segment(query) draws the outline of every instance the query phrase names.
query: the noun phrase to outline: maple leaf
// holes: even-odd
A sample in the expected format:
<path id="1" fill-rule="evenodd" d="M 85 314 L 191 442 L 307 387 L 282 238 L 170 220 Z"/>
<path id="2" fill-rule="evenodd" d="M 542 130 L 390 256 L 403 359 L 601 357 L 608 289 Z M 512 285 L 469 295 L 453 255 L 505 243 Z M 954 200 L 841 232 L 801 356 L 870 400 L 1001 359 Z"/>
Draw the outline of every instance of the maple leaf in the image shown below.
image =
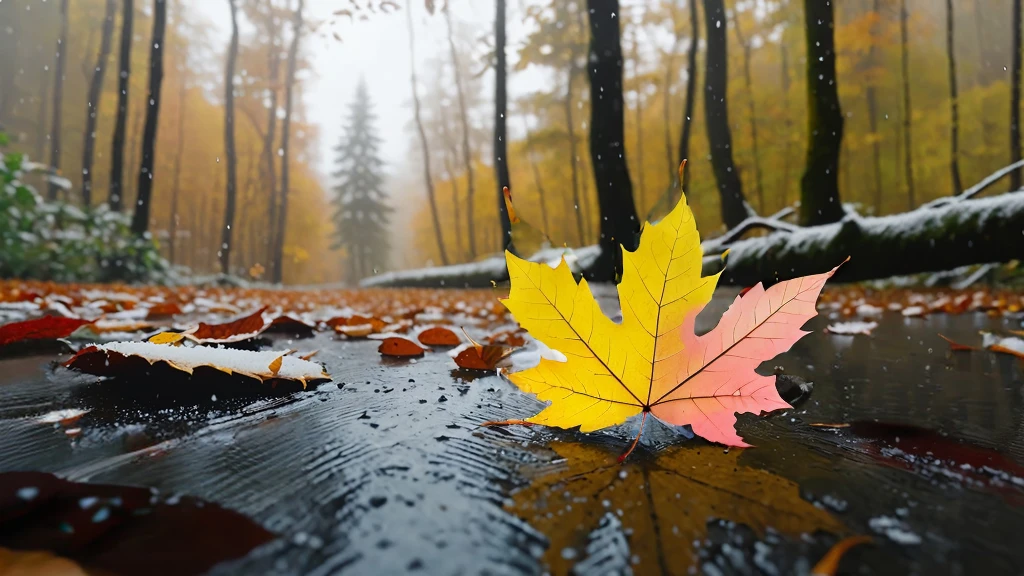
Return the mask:
<path id="1" fill-rule="evenodd" d="M 610 462 L 610 447 L 578 442 L 554 442 L 549 445 L 553 454 L 525 470 L 530 483 L 513 493 L 507 509 L 551 539 L 544 559 L 551 574 L 589 573 L 582 552 L 599 553 L 614 566 L 615 556 L 636 574 L 662 573 L 684 574 L 700 560 L 694 543 L 706 540 L 709 521 L 716 519 L 743 524 L 762 537 L 769 526 L 783 537 L 795 539 L 819 531 L 842 535 L 848 529 L 827 511 L 801 498 L 799 485 L 789 479 L 743 463 L 740 452 L 689 445 L 670 446 L 656 454 L 646 454 L 622 466 Z M 624 536 L 617 546 L 600 546 L 606 542 L 595 542 L 603 532 L 607 537 L 607 519 L 610 514 L 619 527 L 611 532 Z M 579 555 L 564 555 L 566 549 L 577 550 Z M 818 458 L 810 456 L 816 465 L 826 465 Z"/>
<path id="2" fill-rule="evenodd" d="M 623 322 L 616 324 L 602 313 L 585 279 L 577 283 L 564 259 L 556 268 L 523 260 L 506 251 L 511 287 L 508 299 L 501 300 L 524 329 L 547 346 L 565 354 L 567 362 L 543 359 L 538 366 L 508 376 L 519 388 L 551 404 L 527 422 L 588 432 L 615 425 L 641 412 L 673 425 L 690 425 L 695 433 L 710 441 L 737 446 L 747 446 L 735 431 L 736 413 L 762 413 L 789 407 L 777 394 L 774 376 L 759 376 L 754 368 L 788 349 L 805 333 L 799 327 L 816 314 L 815 301 L 825 282 L 837 270 L 775 284 L 766 291 L 760 283 L 735 300 L 714 330 L 700 337 L 693 332 L 696 317 L 712 297 L 719 275 L 701 277 L 703 255 L 693 215 L 682 196 L 674 209 L 659 223 L 645 226 L 636 252 L 623 251 L 623 274 L 618 290 Z"/>

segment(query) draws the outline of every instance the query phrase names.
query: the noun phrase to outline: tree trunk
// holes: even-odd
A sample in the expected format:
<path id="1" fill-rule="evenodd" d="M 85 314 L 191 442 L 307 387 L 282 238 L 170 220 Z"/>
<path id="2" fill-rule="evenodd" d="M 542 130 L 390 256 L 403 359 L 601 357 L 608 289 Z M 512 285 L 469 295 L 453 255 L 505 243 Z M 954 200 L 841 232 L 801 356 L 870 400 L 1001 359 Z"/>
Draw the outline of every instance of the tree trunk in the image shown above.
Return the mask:
<path id="1" fill-rule="evenodd" d="M 175 159 L 171 205 L 169 240 L 169 262 L 175 265 L 177 254 L 177 236 L 179 225 L 179 211 L 180 178 L 184 153 L 185 133 L 185 116 L 187 89 L 186 75 L 187 63 L 180 70 L 179 85 L 177 138 L 177 147 Z"/>
<path id="2" fill-rule="evenodd" d="M 632 25 L 631 59 L 633 66 L 633 81 L 635 85 L 635 92 L 636 100 L 635 104 L 636 142 L 637 192 L 637 202 L 644 208 L 648 207 L 646 195 L 645 176 L 643 153 L 643 98 L 639 66 L 638 38 L 635 25 Z"/>
<path id="3" fill-rule="evenodd" d="M 735 31 L 742 49 L 745 85 L 747 89 L 747 101 L 752 140 L 753 161 L 755 176 L 755 191 L 758 198 L 758 208 L 761 213 L 766 212 L 766 207 L 758 144 L 758 137 L 753 84 L 750 64 L 752 55 L 751 46 L 743 34 L 740 24 L 738 12 L 733 9 L 733 18 Z"/>
<path id="4" fill-rule="evenodd" d="M 267 0 L 268 16 L 265 25 L 269 41 L 268 56 L 269 105 L 267 111 L 267 127 L 264 137 L 261 155 L 260 177 L 263 183 L 268 202 L 266 230 L 264 235 L 265 249 L 264 261 L 270 264 L 277 244 L 275 234 L 279 199 L 277 189 L 277 177 L 274 145 L 276 140 L 280 71 L 280 56 L 278 44 L 278 23 L 274 15 L 274 8 L 272 0 Z"/>
<path id="5" fill-rule="evenodd" d="M 876 88 L 874 84 L 875 80 L 872 76 L 866 87 L 866 101 L 870 133 L 872 137 L 872 148 L 874 175 L 874 209 L 876 215 L 882 215 L 882 210 L 881 154 L 880 137 L 878 133 L 877 102 Z M 877 26 L 873 26 L 871 33 L 870 45 L 867 58 L 869 67 L 874 67 L 878 65 L 876 44 L 879 38 Z M 872 9 L 875 15 L 880 16 L 880 0 L 874 0 Z"/>
<path id="6" fill-rule="evenodd" d="M 953 190 L 954 196 L 962 191 L 962 187 L 958 159 L 959 138 L 958 93 L 954 39 L 954 23 L 953 0 L 946 0 L 946 42 L 950 90 L 951 122 L 951 161 L 950 165 Z"/>
<path id="7" fill-rule="evenodd" d="M 1012 7 L 1012 61 L 1009 140 L 1010 139 L 1011 164 L 1022 159 L 1021 142 L 1021 86 L 1022 64 L 1022 37 L 1021 28 L 1022 0 L 1013 0 Z M 1019 190 L 1024 184 L 1021 168 L 1011 173 L 1010 186 L 1012 190 Z"/>
<path id="8" fill-rule="evenodd" d="M 108 201 L 111 211 L 122 212 L 124 205 L 124 196 L 123 182 L 125 137 L 129 99 L 131 52 L 133 37 L 132 27 L 134 12 L 134 0 L 122 0 L 122 24 L 120 34 L 118 96 L 118 106 L 112 143 L 110 180 Z"/>
<path id="9" fill-rule="evenodd" d="M 671 130 L 672 118 L 671 110 L 672 106 L 671 89 L 673 85 L 677 52 L 682 39 L 676 19 L 676 6 L 672 7 L 674 35 L 674 41 L 667 55 L 663 88 L 663 108 L 662 112 L 663 120 L 663 128 L 665 152 L 670 185 L 676 177 L 678 163 L 677 163 L 674 155 Z"/>
<path id="10" fill-rule="evenodd" d="M 590 37 L 588 64 L 591 95 L 591 111 L 589 144 L 599 208 L 601 259 L 590 271 L 591 278 L 613 280 L 622 268 L 620 244 L 628 250 L 635 250 L 639 228 L 624 144 L 624 112 L 622 82 L 622 59 L 619 18 L 620 13 L 618 0 L 587 0 Z"/>
<path id="11" fill-rule="evenodd" d="M 721 282 L 749 287 L 759 282 L 789 279 L 830 269 L 850 257 L 837 274 L 838 281 L 854 281 L 951 269 L 963 265 L 1010 261 L 1024 257 L 1021 242 L 1007 242 L 1008 238 L 1017 237 L 1024 228 L 1024 192 L 1014 192 L 997 196 L 949 203 L 939 207 L 923 207 L 908 213 L 879 217 L 851 218 L 790 233 L 775 233 L 765 237 L 750 238 L 731 244 Z M 716 256 L 705 262 L 721 261 Z"/>
<path id="12" fill-rule="evenodd" d="M 274 283 L 283 283 L 284 252 L 290 179 L 290 129 L 295 78 L 298 64 L 298 54 L 302 32 L 304 0 L 299 0 L 293 15 L 293 35 L 288 53 L 285 92 L 285 114 L 282 121 L 281 140 L 281 184 L 275 236 L 276 243 L 275 248 L 272 279 Z"/>
<path id="13" fill-rule="evenodd" d="M 111 48 L 116 8 L 116 0 L 106 0 L 104 20 L 100 48 L 91 80 L 87 97 L 86 124 L 84 135 L 82 169 L 82 194 L 83 206 L 87 208 L 92 206 L 92 188 L 93 164 L 98 116 L 102 93 L 104 73 Z"/>
<path id="14" fill-rule="evenodd" d="M 62 103 L 63 95 L 63 87 L 67 56 L 68 16 L 69 0 L 61 0 L 60 9 L 60 35 L 58 39 L 54 74 L 55 78 L 52 105 L 52 114 L 50 138 L 50 165 L 53 170 L 59 171 L 61 160 Z M 52 201 L 56 200 L 61 188 L 55 183 L 51 181 L 48 187 L 48 199 Z"/>
<path id="15" fill-rule="evenodd" d="M 525 133 L 527 153 L 530 159 L 534 182 L 537 191 L 542 220 L 543 232 L 547 235 L 550 229 L 549 226 L 547 209 L 546 204 L 546 193 L 543 186 L 543 181 L 535 155 L 531 134 L 528 127 L 525 127 Z"/>
<path id="16" fill-rule="evenodd" d="M 146 234 L 148 229 L 154 173 L 156 136 L 158 127 L 162 79 L 163 81 L 163 57 L 165 45 L 166 0 L 154 0 L 153 23 L 150 50 L 150 71 L 145 124 L 142 147 L 142 160 L 138 180 L 136 205 L 132 223 L 132 231 L 139 236 Z"/>
<path id="17" fill-rule="evenodd" d="M 689 0 L 692 38 L 688 52 L 686 99 L 684 107 L 683 122 L 680 138 L 679 149 L 679 161 L 673 169 L 673 173 L 677 172 L 676 167 L 684 160 L 688 159 L 690 139 L 692 128 L 695 103 L 697 95 L 696 91 L 698 70 L 697 65 L 697 51 L 699 47 L 699 31 L 698 0 Z M 685 194 L 689 189 L 690 171 L 685 171 L 683 175 L 682 190 Z"/>
<path id="18" fill-rule="evenodd" d="M 794 135 L 792 115 L 790 108 L 790 92 L 791 80 L 789 66 L 789 54 L 785 42 L 785 30 L 783 30 L 780 42 L 780 53 L 781 64 L 780 68 L 782 95 L 782 106 L 784 118 L 784 124 L 785 144 L 784 149 L 781 185 L 779 189 L 779 206 L 784 206 L 788 204 L 788 191 L 790 182 L 791 150 Z"/>
<path id="19" fill-rule="evenodd" d="M 908 202 L 908 209 L 913 209 L 916 205 L 912 159 L 913 155 L 911 134 L 912 114 L 909 73 L 909 60 L 908 13 L 906 7 L 906 0 L 901 0 L 900 7 L 901 60 L 903 99 L 903 116 L 904 168 Z"/>
<path id="20" fill-rule="evenodd" d="M 49 92 L 51 75 L 43 72 L 42 76 L 42 85 L 40 90 L 35 153 L 35 159 L 41 161 L 43 157 L 45 149 L 45 144 L 48 135 L 47 124 L 47 110 L 50 104 L 49 99 Z"/>
<path id="21" fill-rule="evenodd" d="M 569 141 L 570 163 L 570 170 L 572 185 L 573 212 L 575 215 L 578 245 L 584 245 L 586 234 L 581 202 L 580 187 L 580 176 L 578 168 L 578 156 L 576 144 L 575 121 L 573 115 L 574 93 L 573 86 L 576 73 L 576 58 L 574 49 L 567 76 L 567 83 L 566 94 L 563 106 L 567 127 L 567 137 Z"/>
<path id="22" fill-rule="evenodd" d="M 474 199 L 475 193 L 474 172 L 470 142 L 470 129 L 460 68 L 454 38 L 452 24 L 447 2 L 446 2 L 443 9 L 447 27 L 450 56 L 452 61 L 459 108 L 462 133 L 462 152 L 464 167 L 467 174 L 467 233 L 469 256 L 470 260 L 475 259 L 477 255 L 475 233 Z"/>
<path id="23" fill-rule="evenodd" d="M 130 170 L 136 170 L 129 173 L 129 178 L 124 188 L 124 200 L 127 205 L 134 205 L 134 202 L 129 202 L 133 193 L 137 195 L 139 156 L 140 147 L 139 145 L 140 125 L 143 119 L 143 111 L 137 110 L 132 117 L 129 129 L 130 139 L 128 143 L 128 147 L 129 159 L 127 165 Z M 134 181 L 134 189 L 132 186 Z"/>
<path id="24" fill-rule="evenodd" d="M 801 181 L 801 202 L 799 216 L 800 222 L 805 225 L 823 224 L 840 220 L 844 214 L 838 190 L 838 174 L 844 122 L 839 102 L 835 64 L 833 3 L 816 0 L 804 0 L 805 34 L 807 55 L 806 78 L 808 117 L 808 145 L 805 171 Z"/>
<path id="25" fill-rule="evenodd" d="M 429 145 L 422 120 L 420 99 L 417 90 L 417 82 L 414 41 L 414 32 L 412 16 L 412 1 L 410 0 L 406 11 L 409 39 L 409 49 L 411 72 L 411 81 L 414 110 L 414 118 L 420 140 L 423 156 L 425 184 L 427 188 L 428 199 L 440 258 L 443 265 L 448 265 L 448 260 L 443 235 L 432 177 Z M 473 238 L 469 241 L 473 246 Z M 472 222 L 472 214 L 469 218 Z"/>
<path id="26" fill-rule="evenodd" d="M 508 164 L 506 119 L 507 105 L 507 97 L 506 30 L 506 15 L 505 0 L 496 0 L 495 37 L 496 62 L 495 67 L 495 90 L 494 141 L 493 145 L 495 176 L 497 185 L 496 195 L 498 207 L 498 215 L 502 234 L 499 248 L 503 250 L 511 243 L 511 223 L 504 198 L 503 189 L 511 186 Z"/>
<path id="27" fill-rule="evenodd" d="M 232 247 L 237 198 L 237 159 L 235 141 L 235 123 L 234 88 L 233 83 L 239 46 L 239 38 L 237 16 L 237 10 L 235 0 L 228 0 L 231 17 L 231 27 L 232 33 L 227 58 L 224 83 L 225 97 L 225 115 L 224 134 L 227 175 L 226 180 L 226 199 L 224 219 L 221 238 L 220 253 L 221 273 L 226 275 L 230 273 L 230 262 Z"/>
<path id="28" fill-rule="evenodd" d="M 727 103 L 727 19 L 723 0 L 705 0 L 706 48 L 705 107 L 705 121 L 713 170 L 720 197 L 722 221 L 730 228 L 736 225 L 750 214 L 743 194 L 741 181 L 733 159 L 733 150 Z"/>
<path id="29" fill-rule="evenodd" d="M 462 232 L 461 198 L 456 173 L 453 164 L 458 158 L 457 144 L 455 143 L 450 131 L 448 122 L 443 120 L 443 110 L 442 113 L 441 131 L 445 146 L 443 154 L 445 171 L 451 184 L 453 207 L 453 227 L 455 234 L 455 241 L 456 251 L 454 259 L 459 262 L 465 255 L 465 245 Z"/>

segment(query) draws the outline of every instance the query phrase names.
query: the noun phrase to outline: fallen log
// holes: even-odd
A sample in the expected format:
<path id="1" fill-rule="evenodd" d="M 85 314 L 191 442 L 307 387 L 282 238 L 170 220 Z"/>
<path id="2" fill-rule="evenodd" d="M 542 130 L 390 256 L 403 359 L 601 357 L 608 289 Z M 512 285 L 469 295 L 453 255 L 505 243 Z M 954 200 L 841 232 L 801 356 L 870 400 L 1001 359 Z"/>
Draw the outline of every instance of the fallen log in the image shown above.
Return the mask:
<path id="1" fill-rule="evenodd" d="M 890 216 L 863 217 L 851 212 L 840 222 L 771 234 L 767 236 L 740 240 L 730 245 L 721 283 L 749 286 L 762 281 L 773 282 L 825 271 L 848 258 L 852 258 L 835 276 L 836 281 L 856 281 L 893 276 L 945 270 L 965 265 L 1007 261 L 1024 258 L 1024 190 L 981 199 L 967 198 L 941 204 L 924 206 L 914 211 Z M 705 257 L 705 273 L 721 268 L 722 259 L 718 254 Z"/>

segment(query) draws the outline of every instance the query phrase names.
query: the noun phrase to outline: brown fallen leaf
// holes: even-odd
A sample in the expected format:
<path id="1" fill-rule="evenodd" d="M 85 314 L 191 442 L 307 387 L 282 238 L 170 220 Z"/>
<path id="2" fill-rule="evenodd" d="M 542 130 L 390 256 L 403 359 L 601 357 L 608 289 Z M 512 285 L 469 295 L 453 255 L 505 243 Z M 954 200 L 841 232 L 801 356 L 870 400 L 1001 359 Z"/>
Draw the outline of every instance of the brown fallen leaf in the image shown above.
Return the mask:
<path id="1" fill-rule="evenodd" d="M 174 302 L 164 302 L 155 304 L 149 308 L 146 317 L 147 320 L 160 319 L 167 318 L 182 313 L 180 306 Z"/>
<path id="2" fill-rule="evenodd" d="M 312 337 L 314 335 L 316 328 L 309 324 L 293 317 L 286 315 L 282 315 L 273 319 L 264 332 L 267 333 L 281 333 L 296 336 L 302 338 Z"/>
<path id="3" fill-rule="evenodd" d="M 656 574 L 671 566 L 671 573 L 686 574 L 689 568 L 698 567 L 699 551 L 692 543 L 704 541 L 710 519 L 721 519 L 743 524 L 762 535 L 769 526 L 785 537 L 796 539 L 819 530 L 841 535 L 847 530 L 839 520 L 800 496 L 799 485 L 785 478 L 741 463 L 742 451 L 695 445 L 673 446 L 654 454 L 643 453 L 621 465 L 614 464 L 620 448 L 581 443 L 552 442 L 553 455 L 527 471 L 529 484 L 513 493 L 508 509 L 550 539 L 544 559 L 551 574 L 571 574 L 575 563 L 586 558 L 586 544 L 598 527 L 615 522 L 617 532 L 629 534 L 625 561 L 639 560 L 632 568 L 635 574 Z"/>
<path id="4" fill-rule="evenodd" d="M 185 497 L 166 498 L 148 488 L 71 482 L 40 472 L 12 472 L 0 474 L 0 548 L 42 551 L 47 555 L 56 555 L 78 564 L 80 571 L 70 571 L 74 565 L 39 556 L 30 557 L 36 569 L 29 572 L 8 572 L 10 556 L 0 552 L 0 576 L 20 574 L 93 575 L 134 574 L 187 576 L 207 573 L 216 564 L 243 556 L 253 549 L 274 539 L 274 535 L 246 517 L 211 503 Z"/>
<path id="5" fill-rule="evenodd" d="M 287 355 L 280 351 L 265 351 L 259 352 L 221 348 L 160 345 L 149 342 L 117 342 L 85 348 L 65 363 L 66 367 L 98 376 L 139 376 L 147 373 L 149 365 L 163 364 L 190 376 L 196 368 L 208 368 L 228 374 L 253 378 L 261 381 L 280 380 L 298 382 L 305 388 L 308 383 L 330 380 L 329 376 L 319 364 Z M 281 365 L 276 371 L 271 369 L 271 365 L 280 359 Z"/>
<path id="6" fill-rule="evenodd" d="M 263 318 L 263 313 L 267 307 L 263 307 L 250 315 L 228 322 L 220 324 L 199 323 L 198 327 L 186 333 L 191 340 L 200 343 L 229 343 L 242 341 L 256 337 L 266 329 L 268 324 Z"/>
<path id="7" fill-rule="evenodd" d="M 422 356 L 426 350 L 411 340 L 405 338 L 395 337 L 388 337 L 382 341 L 378 349 L 379 353 L 386 356 L 399 357 L 413 357 Z"/>
<path id="8" fill-rule="evenodd" d="M 845 538 L 836 543 L 814 567 L 811 571 L 811 576 L 835 576 L 839 567 L 839 563 L 843 556 L 852 548 L 858 545 L 871 543 L 872 539 L 868 536 L 860 535 Z"/>
<path id="9" fill-rule="evenodd" d="M 458 353 L 454 358 L 455 363 L 461 368 L 471 370 L 493 371 L 497 369 L 499 363 L 510 355 L 515 349 L 502 346 L 492 345 L 471 345 Z"/>
<path id="10" fill-rule="evenodd" d="M 442 327 L 433 327 L 421 332 L 417 337 L 420 343 L 427 346 L 457 346 L 462 343 L 458 336 L 452 330 Z"/>

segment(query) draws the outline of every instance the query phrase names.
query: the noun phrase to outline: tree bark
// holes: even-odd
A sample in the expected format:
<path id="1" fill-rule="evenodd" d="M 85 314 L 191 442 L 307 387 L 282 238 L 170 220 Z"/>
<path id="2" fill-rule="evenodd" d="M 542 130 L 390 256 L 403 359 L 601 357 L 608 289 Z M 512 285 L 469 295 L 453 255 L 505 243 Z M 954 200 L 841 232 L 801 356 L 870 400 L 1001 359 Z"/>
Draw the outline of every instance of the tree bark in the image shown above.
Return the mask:
<path id="1" fill-rule="evenodd" d="M 1021 142 L 1021 87 L 1022 65 L 1022 34 L 1021 30 L 1022 0 L 1013 0 L 1012 7 L 1012 60 L 1009 139 L 1010 139 L 1011 163 L 1014 163 L 1022 159 Z M 1024 182 L 1021 169 L 1017 169 L 1011 175 L 1010 186 L 1012 190 L 1019 190 Z"/>
<path id="2" fill-rule="evenodd" d="M 452 24 L 447 2 L 443 8 L 447 28 L 449 49 L 453 67 L 462 131 L 462 154 L 463 162 L 467 175 L 467 233 L 469 257 L 471 260 L 475 259 L 477 254 L 475 234 L 474 200 L 475 194 L 474 171 L 470 141 L 470 128 L 460 67 L 455 44 Z"/>
<path id="3" fill-rule="evenodd" d="M 907 189 L 908 209 L 913 209 L 916 205 L 914 181 L 912 143 L 911 135 L 912 117 L 909 72 L 909 56 L 908 13 L 906 7 L 906 0 L 901 0 L 900 7 L 901 60 L 903 100 L 903 129 L 904 151 L 904 170 Z"/>
<path id="4" fill-rule="evenodd" d="M 62 107 L 63 93 L 63 87 L 67 56 L 68 16 L 69 0 L 61 0 L 60 9 L 60 35 L 58 39 L 54 75 L 55 79 L 52 103 L 52 114 L 50 138 L 50 165 L 53 170 L 59 171 L 61 160 Z M 52 201 L 56 200 L 61 188 L 55 183 L 51 181 L 48 187 L 48 199 Z"/>
<path id="5" fill-rule="evenodd" d="M 958 160 L 959 138 L 958 93 L 954 38 L 954 23 L 953 0 L 946 0 L 946 42 L 950 91 L 951 129 L 951 161 L 950 165 L 952 186 L 954 196 L 962 191 L 962 186 Z"/>
<path id="6" fill-rule="evenodd" d="M 882 214 L 881 150 L 878 129 L 877 97 L 873 74 L 866 86 L 866 99 L 869 127 L 872 138 L 872 148 L 874 175 L 874 207 L 876 216 Z M 877 26 L 873 26 L 867 60 L 870 67 L 874 67 L 878 65 L 876 44 L 879 38 Z M 880 0 L 873 0 L 873 11 L 875 16 L 880 17 Z"/>
<path id="7" fill-rule="evenodd" d="M 281 170 L 281 186 L 279 196 L 280 204 L 278 210 L 275 237 L 276 244 L 273 262 L 273 270 L 272 279 L 274 283 L 282 283 L 283 277 L 284 251 L 290 180 L 290 130 L 295 78 L 297 70 L 300 41 L 302 35 L 304 0 L 299 0 L 293 15 L 293 35 L 288 53 L 285 92 L 285 114 L 282 121 L 281 144 L 282 165 Z"/>
<path id="8" fill-rule="evenodd" d="M 47 124 L 47 110 L 49 106 L 49 92 L 51 75 L 43 72 L 42 76 L 42 85 L 40 90 L 36 137 L 35 158 L 41 161 L 43 157 L 45 149 L 45 144 L 48 135 Z"/>
<path id="9" fill-rule="evenodd" d="M 672 171 L 676 174 L 676 167 L 684 160 L 688 159 L 690 140 L 692 129 L 694 111 L 697 94 L 696 89 L 698 80 L 697 57 L 697 51 L 699 47 L 699 31 L 698 0 L 689 0 L 692 37 L 688 52 L 686 100 L 684 106 L 683 123 L 680 137 L 678 161 Z M 684 193 L 689 192 L 690 171 L 685 171 L 681 185 Z"/>
<path id="10" fill-rule="evenodd" d="M 90 83 L 87 99 L 86 124 L 84 135 L 82 169 L 82 193 L 83 207 L 92 207 L 92 188 L 93 166 L 98 115 L 101 101 L 104 75 L 111 48 L 116 8 L 116 0 L 106 0 L 100 48 Z"/>
<path id="11" fill-rule="evenodd" d="M 421 105 L 417 90 L 417 80 L 414 41 L 414 30 L 412 16 L 412 1 L 410 0 L 406 10 L 409 39 L 409 49 L 411 72 L 411 81 L 414 110 L 414 118 L 420 140 L 423 155 L 424 175 L 430 209 L 440 258 L 443 265 L 448 265 L 448 260 L 443 235 L 432 177 L 429 145 L 422 120 Z"/>
<path id="12" fill-rule="evenodd" d="M 1020 242 L 1008 242 L 1008 238 L 1019 237 L 1024 225 L 1024 191 L 973 200 L 955 201 L 936 207 L 924 206 L 911 212 L 881 217 L 851 217 L 839 222 L 817 226 L 790 233 L 775 233 L 765 237 L 750 238 L 731 244 L 721 282 L 749 287 L 761 281 L 773 282 L 826 271 L 851 257 L 836 275 L 838 281 L 854 281 L 951 269 L 963 265 L 1008 261 L 1024 257 L 1024 249 Z M 719 258 L 706 259 L 707 264 Z"/>
<path id="13" fill-rule="evenodd" d="M 743 34 L 740 24 L 738 11 L 733 10 L 733 18 L 735 31 L 742 49 L 745 85 L 747 89 L 746 97 L 748 106 L 749 121 L 751 130 L 752 142 L 753 161 L 755 176 L 755 192 L 758 198 L 758 208 L 761 213 L 766 212 L 766 207 L 758 144 L 758 136 L 753 84 L 751 70 L 752 47 Z"/>
<path id="14" fill-rule="evenodd" d="M 801 180 L 801 202 L 799 216 L 800 222 L 806 226 L 839 221 L 844 214 L 839 195 L 838 184 L 839 163 L 844 121 L 840 107 L 835 66 L 833 2 L 825 2 L 818 0 L 804 0 L 806 53 L 806 83 L 808 110 L 808 145 L 805 171 Z"/>
<path id="15" fill-rule="evenodd" d="M 705 98 L 705 121 L 713 170 L 720 197 L 722 221 L 730 228 L 738 224 L 748 216 L 749 212 L 742 190 L 742 184 L 733 159 L 733 150 L 727 103 L 727 19 L 723 0 L 705 0 L 706 51 Z"/>
<path id="16" fill-rule="evenodd" d="M 177 236 L 179 225 L 179 211 L 180 178 L 184 153 L 185 133 L 185 114 L 187 90 L 186 74 L 187 62 L 180 71 L 179 86 L 177 140 L 172 192 L 169 236 L 169 262 L 175 265 L 177 254 Z"/>
<path id="17" fill-rule="evenodd" d="M 225 115 L 224 134 L 226 167 L 227 171 L 226 182 L 226 204 L 219 252 L 220 256 L 221 274 L 230 274 L 230 264 L 237 199 L 237 158 L 235 140 L 235 120 L 234 87 L 233 83 L 239 47 L 239 35 L 235 0 L 228 0 L 231 17 L 231 36 L 227 58 L 224 81 L 225 99 Z"/>
<path id="18" fill-rule="evenodd" d="M 142 158 L 138 180 L 136 204 L 132 222 L 132 231 L 137 235 L 142 236 L 148 231 L 154 173 L 156 136 L 158 127 L 163 71 L 163 57 L 165 45 L 166 10 L 166 0 L 154 0 L 153 21 L 150 49 L 150 68 L 146 115 L 142 147 Z"/>
<path id="19" fill-rule="evenodd" d="M 112 143 L 111 164 L 108 203 L 111 210 L 117 212 L 122 212 L 124 204 L 123 195 L 124 195 L 123 182 L 125 137 L 129 99 L 131 53 L 133 34 L 132 30 L 134 11 L 134 0 L 122 0 L 122 22 L 120 34 L 118 94 L 118 106 Z"/>
<path id="20" fill-rule="evenodd" d="M 496 0 L 495 37 L 495 50 L 496 54 L 495 75 L 494 141 L 493 146 L 495 175 L 497 186 L 496 196 L 498 207 L 498 215 L 502 234 L 499 248 L 503 250 L 511 243 L 511 223 L 504 198 L 503 189 L 511 186 L 508 164 L 506 119 L 507 105 L 507 66 L 505 49 L 506 45 L 506 13 L 505 0 Z"/>

